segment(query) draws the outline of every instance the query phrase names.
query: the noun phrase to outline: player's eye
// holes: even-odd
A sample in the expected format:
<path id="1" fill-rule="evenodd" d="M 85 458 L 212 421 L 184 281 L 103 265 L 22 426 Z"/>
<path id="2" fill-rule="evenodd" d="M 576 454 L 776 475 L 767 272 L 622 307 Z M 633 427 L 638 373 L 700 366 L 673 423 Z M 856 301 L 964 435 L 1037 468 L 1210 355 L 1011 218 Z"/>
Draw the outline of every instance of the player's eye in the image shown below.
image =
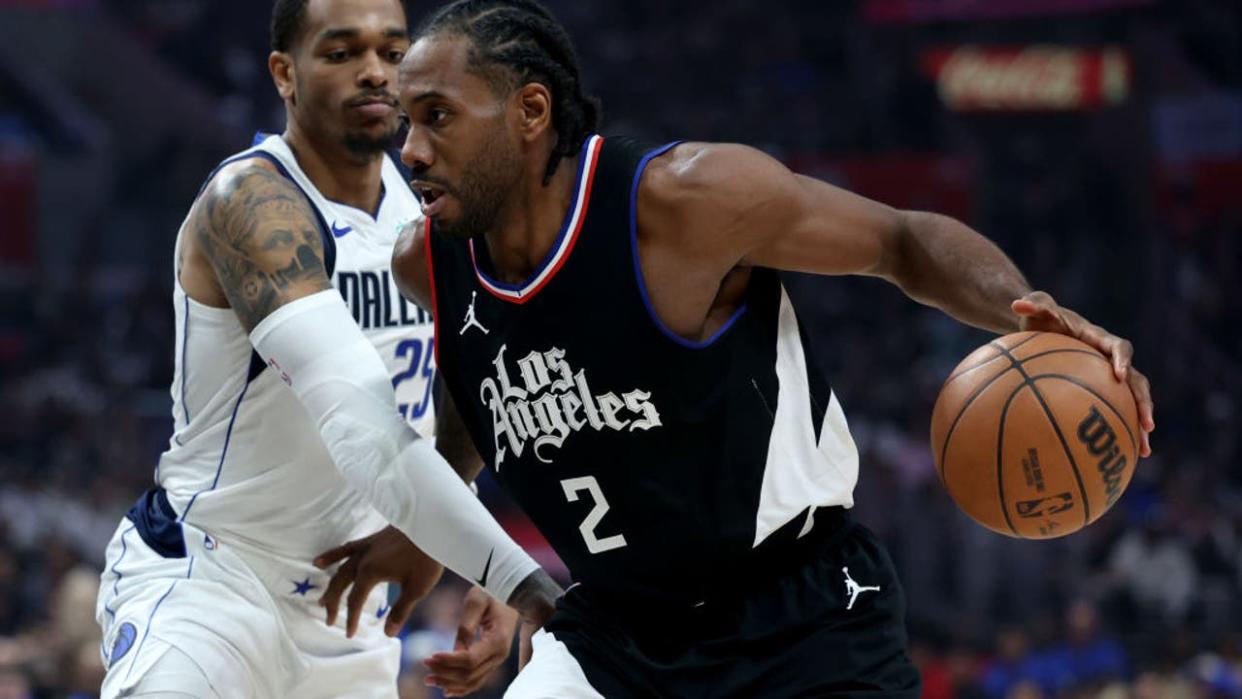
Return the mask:
<path id="1" fill-rule="evenodd" d="M 326 53 L 324 57 L 330 62 L 344 62 L 348 57 L 348 52 L 343 49 L 338 49 Z"/>
<path id="2" fill-rule="evenodd" d="M 432 124 L 438 124 L 443 122 L 450 116 L 450 112 L 446 109 L 439 107 L 430 109 L 429 114 L 429 122 Z"/>
<path id="3" fill-rule="evenodd" d="M 396 63 L 400 63 L 404 56 L 404 51 L 393 49 L 388 52 L 388 58 L 391 62 Z"/>

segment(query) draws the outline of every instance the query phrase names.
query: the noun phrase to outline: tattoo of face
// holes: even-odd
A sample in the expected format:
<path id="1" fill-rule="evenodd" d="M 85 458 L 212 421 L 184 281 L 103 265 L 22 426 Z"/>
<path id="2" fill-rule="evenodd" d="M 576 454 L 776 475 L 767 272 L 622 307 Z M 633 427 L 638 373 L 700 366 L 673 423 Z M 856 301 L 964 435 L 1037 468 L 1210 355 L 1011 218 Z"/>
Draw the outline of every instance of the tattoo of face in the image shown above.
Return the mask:
<path id="1" fill-rule="evenodd" d="M 330 287 L 323 261 L 323 248 L 317 223 L 307 201 L 289 180 L 265 168 L 254 166 L 226 177 L 208 188 L 195 212 L 194 229 L 202 248 L 215 270 L 222 288 L 247 332 L 278 307 L 295 299 Z"/>

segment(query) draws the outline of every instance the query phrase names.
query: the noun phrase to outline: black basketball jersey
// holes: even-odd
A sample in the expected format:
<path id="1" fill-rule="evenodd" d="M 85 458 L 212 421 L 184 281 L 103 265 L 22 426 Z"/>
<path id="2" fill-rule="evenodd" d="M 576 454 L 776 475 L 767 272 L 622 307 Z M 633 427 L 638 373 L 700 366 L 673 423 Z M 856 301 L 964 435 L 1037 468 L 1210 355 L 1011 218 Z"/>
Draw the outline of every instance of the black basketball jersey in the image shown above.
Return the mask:
<path id="1" fill-rule="evenodd" d="M 557 240 L 538 271 L 523 285 L 495 282 L 484 240 L 455 240 L 428 232 L 427 241 L 434 295 L 438 365 L 480 453 L 499 480 L 567 564 L 575 580 L 602 592 L 683 603 L 710 594 L 714 582 L 756 562 L 766 551 L 810 532 L 816 507 L 851 506 L 859 459 L 839 404 L 814 366 L 792 307 L 775 271 L 755 268 L 742 306 L 714 336 L 701 342 L 686 341 L 663 326 L 653 312 L 638 261 L 635 214 L 638 185 L 647 162 L 676 144 L 645 152 L 630 141 L 592 136 L 583 144 L 574 197 Z"/>

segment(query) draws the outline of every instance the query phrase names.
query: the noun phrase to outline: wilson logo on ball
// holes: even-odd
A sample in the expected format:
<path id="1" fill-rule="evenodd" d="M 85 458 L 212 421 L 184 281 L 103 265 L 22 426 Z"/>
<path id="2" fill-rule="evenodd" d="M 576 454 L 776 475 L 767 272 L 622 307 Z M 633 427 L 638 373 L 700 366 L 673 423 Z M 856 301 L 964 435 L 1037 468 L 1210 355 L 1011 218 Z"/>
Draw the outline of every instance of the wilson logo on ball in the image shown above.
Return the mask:
<path id="1" fill-rule="evenodd" d="M 1078 425 L 1077 437 L 1093 456 L 1099 459 L 1097 467 L 1105 483 L 1107 503 L 1111 506 L 1120 494 L 1121 479 L 1126 469 L 1127 462 L 1116 443 L 1116 434 L 1111 426 L 1095 406 L 1091 406 L 1089 413 Z"/>

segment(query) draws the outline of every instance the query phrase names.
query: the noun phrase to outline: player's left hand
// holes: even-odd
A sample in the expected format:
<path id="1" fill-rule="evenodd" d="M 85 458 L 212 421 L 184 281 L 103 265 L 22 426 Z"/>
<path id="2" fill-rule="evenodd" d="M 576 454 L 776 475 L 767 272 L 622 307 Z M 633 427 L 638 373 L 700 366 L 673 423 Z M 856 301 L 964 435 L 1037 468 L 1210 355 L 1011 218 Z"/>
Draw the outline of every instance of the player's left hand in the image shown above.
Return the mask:
<path id="1" fill-rule="evenodd" d="M 400 594 L 387 614 L 384 631 L 390 638 L 400 632 L 417 602 L 433 588 L 443 573 L 443 567 L 416 547 L 406 536 L 394 527 L 389 526 L 373 535 L 350 542 L 320 554 L 313 562 L 321 570 L 345 559 L 330 580 L 319 604 L 327 609 L 327 625 L 335 625 L 342 594 L 352 584 L 347 603 L 347 637 L 352 638 L 356 632 L 365 602 L 376 585 L 386 582 L 400 583 Z"/>
<path id="2" fill-rule="evenodd" d="M 488 595 L 482 588 L 475 586 L 466 595 L 453 651 L 436 653 L 423 662 L 432 672 L 426 679 L 427 684 L 441 688 L 447 697 L 463 696 L 482 687 L 490 675 L 508 659 L 519 618 L 518 612 Z"/>
<path id="3" fill-rule="evenodd" d="M 1154 429 L 1154 408 L 1148 379 L 1131 365 L 1133 354 L 1133 346 L 1131 342 L 1089 322 L 1076 312 L 1058 305 L 1050 295 L 1041 291 L 1034 291 L 1013 302 L 1011 308 L 1020 318 L 1020 328 L 1024 331 L 1056 332 L 1076 338 L 1097 349 L 1112 360 L 1114 374 L 1118 380 L 1127 382 L 1135 399 L 1138 410 L 1141 435 L 1140 456 L 1146 457 L 1151 455 L 1149 435 Z"/>

